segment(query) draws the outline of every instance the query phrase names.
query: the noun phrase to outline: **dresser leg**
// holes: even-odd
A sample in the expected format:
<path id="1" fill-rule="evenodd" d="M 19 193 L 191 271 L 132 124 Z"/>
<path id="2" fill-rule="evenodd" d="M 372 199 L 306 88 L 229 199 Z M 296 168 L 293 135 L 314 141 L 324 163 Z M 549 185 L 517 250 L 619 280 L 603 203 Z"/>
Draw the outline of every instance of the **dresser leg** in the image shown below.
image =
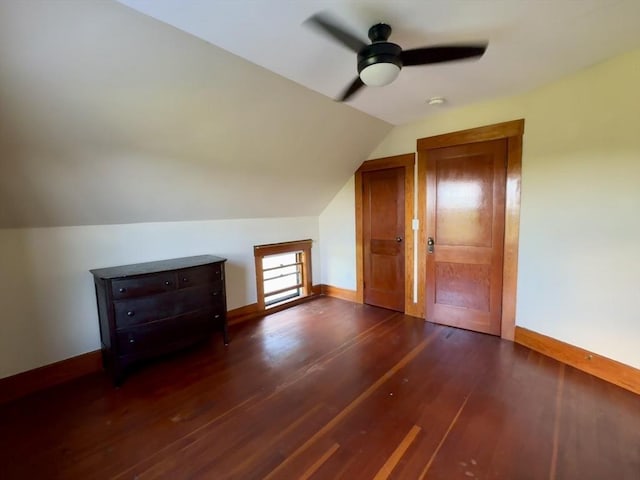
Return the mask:
<path id="1" fill-rule="evenodd" d="M 223 338 L 225 346 L 229 345 L 228 328 L 227 323 L 225 318 L 225 320 L 223 323 Z"/>
<path id="2" fill-rule="evenodd" d="M 125 369 L 120 363 L 117 357 L 111 352 L 103 348 L 102 353 L 102 361 L 104 370 L 106 371 L 111 378 L 114 387 L 119 387 L 122 383 L 124 379 L 125 373 Z"/>
<path id="3" fill-rule="evenodd" d="M 120 387 L 122 384 L 124 380 L 125 376 L 125 372 L 124 368 L 118 365 L 114 365 L 111 371 L 112 382 L 114 387 Z"/>
<path id="4" fill-rule="evenodd" d="M 110 365 L 110 363 L 107 351 L 103 348 L 102 347 L 101 354 L 102 362 L 102 366 L 103 370 L 108 370 Z"/>

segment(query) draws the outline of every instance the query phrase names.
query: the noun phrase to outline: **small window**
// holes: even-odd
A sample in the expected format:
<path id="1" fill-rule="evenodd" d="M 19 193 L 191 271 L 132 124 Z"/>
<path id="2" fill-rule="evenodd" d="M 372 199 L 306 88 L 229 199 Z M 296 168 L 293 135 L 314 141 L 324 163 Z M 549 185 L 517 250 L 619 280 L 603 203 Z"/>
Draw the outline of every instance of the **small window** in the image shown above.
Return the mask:
<path id="1" fill-rule="evenodd" d="M 297 241 L 255 246 L 254 251 L 259 308 L 264 310 L 311 294 L 311 240 Z"/>

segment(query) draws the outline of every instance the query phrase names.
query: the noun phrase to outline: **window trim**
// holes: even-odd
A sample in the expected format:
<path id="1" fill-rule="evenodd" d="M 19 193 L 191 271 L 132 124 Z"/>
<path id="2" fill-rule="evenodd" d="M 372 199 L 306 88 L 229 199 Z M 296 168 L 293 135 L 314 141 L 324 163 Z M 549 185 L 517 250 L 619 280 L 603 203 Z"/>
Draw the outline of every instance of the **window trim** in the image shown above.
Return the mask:
<path id="1" fill-rule="evenodd" d="M 255 265 L 258 309 L 262 311 L 270 310 L 285 303 L 279 302 L 268 307 L 265 304 L 264 279 L 264 271 L 262 265 L 263 258 L 268 256 L 289 253 L 298 253 L 299 261 L 302 265 L 301 271 L 302 277 L 301 295 L 284 302 L 289 303 L 307 297 L 313 294 L 312 283 L 311 254 L 312 239 L 301 240 L 260 245 L 254 246 L 254 255 Z"/>

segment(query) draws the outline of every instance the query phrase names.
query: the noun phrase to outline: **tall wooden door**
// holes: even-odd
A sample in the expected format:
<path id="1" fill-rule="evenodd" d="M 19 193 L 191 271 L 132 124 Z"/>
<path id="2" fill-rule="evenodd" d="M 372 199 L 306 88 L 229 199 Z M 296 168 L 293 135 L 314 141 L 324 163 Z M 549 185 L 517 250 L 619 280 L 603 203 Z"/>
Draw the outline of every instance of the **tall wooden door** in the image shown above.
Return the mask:
<path id="1" fill-rule="evenodd" d="M 364 172 L 362 176 L 363 206 L 364 292 L 364 303 L 404 312 L 405 283 L 404 235 L 405 227 L 405 171 L 404 167 Z"/>
<path id="2" fill-rule="evenodd" d="M 504 139 L 429 150 L 427 156 L 427 258 L 426 313 L 429 321 L 497 335 L 501 332 L 502 286 L 507 142 Z"/>

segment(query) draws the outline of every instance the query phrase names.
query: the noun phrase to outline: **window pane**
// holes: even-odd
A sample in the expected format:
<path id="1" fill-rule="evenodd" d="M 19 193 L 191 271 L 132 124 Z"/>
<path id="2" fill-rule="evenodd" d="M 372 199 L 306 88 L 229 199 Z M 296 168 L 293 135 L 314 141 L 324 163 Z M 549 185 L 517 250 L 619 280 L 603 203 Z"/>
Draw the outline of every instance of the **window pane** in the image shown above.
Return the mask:
<path id="1" fill-rule="evenodd" d="M 294 265 L 297 261 L 297 252 L 287 252 L 289 253 L 267 256 L 262 259 L 263 269 L 268 269 L 264 274 L 264 292 L 266 297 L 272 292 L 275 292 L 289 287 L 293 287 L 301 282 L 301 270 L 299 265 Z M 265 303 L 272 303 L 280 301 L 286 298 L 294 297 L 300 295 L 299 288 L 280 293 L 265 299 Z"/>
<path id="2" fill-rule="evenodd" d="M 280 266 L 285 265 L 291 264 L 296 262 L 296 252 L 288 253 L 268 256 L 264 257 L 262 261 L 263 269 L 267 269 Z"/>
<path id="3" fill-rule="evenodd" d="M 291 265 L 279 268 L 278 268 L 264 272 L 264 279 L 265 281 L 270 279 L 275 278 L 286 275 L 290 275 L 295 274 L 300 271 L 299 265 Z"/>
<path id="4" fill-rule="evenodd" d="M 271 292 L 283 289 L 283 288 L 292 287 L 300 283 L 300 276 L 301 275 L 297 274 L 278 277 L 264 281 L 264 289 L 265 295 Z"/>
<path id="5" fill-rule="evenodd" d="M 300 296 L 300 289 L 293 289 L 273 295 L 265 295 L 265 306 L 269 306 L 282 301 L 294 298 Z"/>
<path id="6" fill-rule="evenodd" d="M 262 294 L 259 303 L 267 307 L 283 304 L 289 301 L 311 294 L 309 279 L 305 279 L 305 272 L 310 260 L 310 240 L 293 242 L 284 242 L 280 244 L 254 245 L 254 253 L 257 261 L 256 268 L 263 270 L 256 272 L 262 283 L 258 287 Z M 283 250 L 287 253 L 266 254 L 270 250 L 271 252 Z M 292 249 L 286 252 L 285 248 Z"/>

